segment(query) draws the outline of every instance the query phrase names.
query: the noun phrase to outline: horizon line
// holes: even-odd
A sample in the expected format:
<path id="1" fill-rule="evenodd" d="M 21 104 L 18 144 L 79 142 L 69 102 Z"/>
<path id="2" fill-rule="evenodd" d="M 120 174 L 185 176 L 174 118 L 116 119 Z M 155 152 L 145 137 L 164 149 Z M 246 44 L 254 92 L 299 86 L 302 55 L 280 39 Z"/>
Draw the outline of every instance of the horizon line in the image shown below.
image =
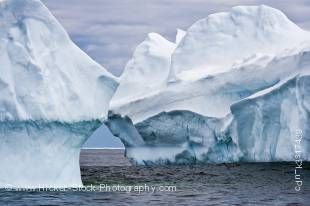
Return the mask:
<path id="1" fill-rule="evenodd" d="M 103 148 L 99 147 L 98 148 L 94 147 L 93 148 L 91 147 L 82 147 L 81 149 L 93 150 L 108 149 L 112 149 L 110 150 L 115 149 L 115 150 L 118 149 L 126 149 L 123 147 L 101 147 Z"/>

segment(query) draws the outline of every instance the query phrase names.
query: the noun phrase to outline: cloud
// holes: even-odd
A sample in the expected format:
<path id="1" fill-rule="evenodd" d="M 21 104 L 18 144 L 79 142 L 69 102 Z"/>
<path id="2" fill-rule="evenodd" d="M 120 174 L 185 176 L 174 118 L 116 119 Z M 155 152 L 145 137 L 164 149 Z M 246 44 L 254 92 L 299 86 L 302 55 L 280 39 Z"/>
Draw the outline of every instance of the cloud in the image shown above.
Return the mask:
<path id="1" fill-rule="evenodd" d="M 288 17 L 305 29 L 310 30 L 310 2 L 306 0 L 297 0 L 293 1 L 289 0 L 233 0 L 229 1 L 225 0 L 150 0 L 146 1 L 138 0 L 78 0 L 42 0 L 66 29 L 75 43 L 77 44 L 93 58 L 97 61 L 102 64 L 113 73 L 119 75 L 127 62 L 130 58 L 136 46 L 141 43 L 149 32 L 157 32 L 174 42 L 176 28 L 186 29 L 196 21 L 207 16 L 212 13 L 229 10 L 232 6 L 239 5 L 251 5 L 266 4 L 281 10 L 288 15 Z"/>

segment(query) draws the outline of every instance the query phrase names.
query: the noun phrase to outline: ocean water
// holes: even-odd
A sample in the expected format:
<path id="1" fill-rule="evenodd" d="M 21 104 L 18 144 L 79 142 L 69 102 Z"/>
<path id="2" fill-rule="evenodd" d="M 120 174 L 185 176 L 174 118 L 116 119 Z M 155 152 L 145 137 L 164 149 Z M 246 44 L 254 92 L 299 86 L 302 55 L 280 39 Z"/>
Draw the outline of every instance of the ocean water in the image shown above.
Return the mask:
<path id="1" fill-rule="evenodd" d="M 79 191 L 75 189 L 64 191 L 8 191 L 0 190 L 0 206 L 5 205 L 31 206 L 42 205 L 95 205 L 93 206 L 102 205 L 217 205 L 221 206 L 230 205 L 260 205 L 264 206 L 273 205 L 310 205 L 310 163 L 303 163 L 303 169 L 301 169 L 301 175 L 302 185 L 299 192 L 295 190 L 295 163 L 266 163 L 244 164 L 201 165 L 187 166 L 161 166 L 157 167 L 135 166 L 131 166 L 127 159 L 123 157 L 124 150 L 83 150 L 81 153 L 81 169 L 83 182 L 87 186 Z"/>

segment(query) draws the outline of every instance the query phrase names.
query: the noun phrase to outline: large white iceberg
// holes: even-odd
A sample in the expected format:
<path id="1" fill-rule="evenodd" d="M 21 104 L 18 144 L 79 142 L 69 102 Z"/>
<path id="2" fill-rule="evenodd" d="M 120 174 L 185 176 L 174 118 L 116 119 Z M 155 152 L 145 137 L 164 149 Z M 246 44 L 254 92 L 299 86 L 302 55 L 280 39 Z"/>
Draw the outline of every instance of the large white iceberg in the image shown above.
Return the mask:
<path id="1" fill-rule="evenodd" d="M 294 160 L 296 139 L 296 131 L 303 131 L 302 150 L 304 160 L 310 160 L 309 149 L 309 97 L 310 47 L 310 32 L 301 29 L 290 21 L 281 11 L 264 6 L 241 6 L 235 7 L 229 12 L 214 14 L 196 23 L 187 30 L 182 38 L 175 43 L 176 47 L 170 58 L 169 75 L 161 88 L 157 89 L 150 89 L 148 94 L 139 95 L 134 98 L 120 99 L 115 96 L 110 106 L 112 111 L 107 124 L 113 133 L 123 141 L 126 147 L 126 156 L 139 164 L 164 163 L 213 162 L 258 161 L 287 161 Z M 139 58 L 152 58 L 148 56 Z M 143 80 L 147 82 L 147 77 Z"/>
<path id="2" fill-rule="evenodd" d="M 94 130 L 101 126 L 102 122 L 106 119 L 109 102 L 115 91 L 118 84 L 115 78 L 102 67 L 91 59 L 72 42 L 63 28 L 43 4 L 38 0 L 1 0 L 0 5 L 0 124 L 0 187 L 76 187 L 82 185 L 79 166 L 79 154 L 80 148 Z"/>

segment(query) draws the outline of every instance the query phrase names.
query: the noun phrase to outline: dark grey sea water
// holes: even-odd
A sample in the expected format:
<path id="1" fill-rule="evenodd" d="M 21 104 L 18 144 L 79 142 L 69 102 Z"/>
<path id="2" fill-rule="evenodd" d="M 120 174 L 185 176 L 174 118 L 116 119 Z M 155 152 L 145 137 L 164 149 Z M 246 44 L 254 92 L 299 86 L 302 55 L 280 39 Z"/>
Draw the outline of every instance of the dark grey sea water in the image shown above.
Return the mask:
<path id="1" fill-rule="evenodd" d="M 40 205 L 126 205 L 233 205 L 260 205 L 264 206 L 273 205 L 310 205 L 310 163 L 304 163 L 301 177 L 303 184 L 299 192 L 295 191 L 295 178 L 294 173 L 295 167 L 295 163 L 272 163 L 209 165 L 181 166 L 165 166 L 155 167 L 131 166 L 127 160 L 123 157 L 123 150 L 83 150 L 81 154 L 81 168 L 83 181 L 86 186 L 85 190 L 99 190 L 97 191 L 56 191 L 42 192 L 38 191 L 26 192 L 11 192 L 0 190 L 0 206 L 5 205 L 31 206 Z"/>

